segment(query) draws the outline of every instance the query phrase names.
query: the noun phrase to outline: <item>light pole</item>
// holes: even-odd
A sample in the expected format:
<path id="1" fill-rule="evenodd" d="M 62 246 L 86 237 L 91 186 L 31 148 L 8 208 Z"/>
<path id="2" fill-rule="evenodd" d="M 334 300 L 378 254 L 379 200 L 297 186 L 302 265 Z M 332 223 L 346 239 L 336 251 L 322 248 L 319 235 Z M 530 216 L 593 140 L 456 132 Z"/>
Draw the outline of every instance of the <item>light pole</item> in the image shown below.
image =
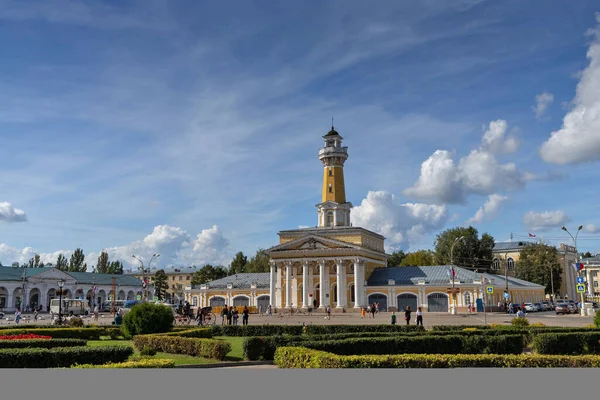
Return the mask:
<path id="1" fill-rule="evenodd" d="M 453 244 L 451 247 L 451 256 L 450 254 L 451 259 L 451 263 L 452 271 L 451 270 L 452 276 L 452 294 L 453 302 L 451 310 L 451 315 L 456 315 L 457 313 L 456 297 L 455 288 L 454 268 L 453 257 L 453 250 L 456 244 L 460 241 L 464 239 L 464 235 L 460 237 L 455 239 Z"/>
<path id="2" fill-rule="evenodd" d="M 62 325 L 62 299 L 63 289 L 65 281 L 62 279 L 61 278 L 58 282 L 59 292 L 59 315 L 58 317 L 59 325 Z"/>
<path id="3" fill-rule="evenodd" d="M 139 261 L 141 265 L 142 275 L 144 294 L 143 299 L 144 301 L 148 301 L 148 283 L 146 279 L 146 271 L 150 272 L 149 271 L 151 262 L 156 258 L 160 256 L 160 254 L 154 253 L 148 264 L 147 268 L 144 267 L 144 264 L 142 260 L 134 255 L 132 255 L 132 257 Z"/>
<path id="4" fill-rule="evenodd" d="M 571 238 L 573 239 L 575 248 L 576 258 L 576 264 L 578 263 L 579 253 L 578 255 L 577 244 L 577 237 L 580 231 L 581 231 L 583 227 L 584 226 L 580 225 L 574 238 L 564 225 L 561 229 L 568 233 Z M 581 306 L 580 315 L 584 316 L 588 315 L 586 313 L 584 297 L 583 293 L 581 293 Z M 581 271 L 578 265 L 578 276 L 582 276 Z"/>

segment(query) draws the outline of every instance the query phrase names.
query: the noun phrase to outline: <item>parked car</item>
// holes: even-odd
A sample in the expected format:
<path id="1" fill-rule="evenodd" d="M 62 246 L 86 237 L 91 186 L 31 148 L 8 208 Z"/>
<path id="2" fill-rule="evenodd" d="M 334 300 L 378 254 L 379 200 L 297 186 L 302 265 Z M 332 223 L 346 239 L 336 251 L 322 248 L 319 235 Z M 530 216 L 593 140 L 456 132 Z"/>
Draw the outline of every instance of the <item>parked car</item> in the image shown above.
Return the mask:
<path id="1" fill-rule="evenodd" d="M 563 314 L 570 314 L 571 312 L 570 307 L 569 309 L 568 303 L 557 303 L 555 307 L 555 309 L 556 315 Z"/>
<path id="2" fill-rule="evenodd" d="M 543 307 L 542 307 L 541 303 L 533 303 L 533 304 L 536 309 L 536 311 L 540 311 L 538 312 L 544 311 Z"/>
<path id="3" fill-rule="evenodd" d="M 530 312 L 536 312 L 537 310 L 537 308 L 531 303 L 524 303 L 525 310 L 523 311 Z"/>
<path id="4" fill-rule="evenodd" d="M 512 313 L 515 314 L 517 313 L 520 307 L 520 304 L 512 304 Z M 510 309 L 509 307 L 509 311 L 510 313 Z"/>
<path id="5" fill-rule="evenodd" d="M 600 306 L 597 302 L 593 301 L 592 303 L 592 307 L 595 308 L 600 308 Z"/>
<path id="6" fill-rule="evenodd" d="M 577 313 L 579 312 L 579 308 L 574 304 L 570 303 L 567 303 L 567 307 L 568 307 L 571 313 Z"/>
<path id="7" fill-rule="evenodd" d="M 4 319 L 5 315 L 4 312 L 0 312 L 0 319 Z"/>
<path id="8" fill-rule="evenodd" d="M 542 301 L 541 304 L 543 312 L 544 311 L 548 311 L 552 310 L 550 302 L 546 301 Z"/>

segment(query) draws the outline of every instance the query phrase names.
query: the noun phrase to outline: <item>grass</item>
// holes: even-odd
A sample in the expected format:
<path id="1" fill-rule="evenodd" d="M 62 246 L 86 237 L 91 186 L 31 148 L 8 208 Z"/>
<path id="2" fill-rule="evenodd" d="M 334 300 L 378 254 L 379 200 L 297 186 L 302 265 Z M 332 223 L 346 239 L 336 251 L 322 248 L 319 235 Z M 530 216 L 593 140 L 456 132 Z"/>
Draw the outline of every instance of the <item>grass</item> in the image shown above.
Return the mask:
<path id="1" fill-rule="evenodd" d="M 175 361 L 175 365 L 194 364 L 194 365 L 203 364 L 213 364 L 219 362 L 216 360 L 207 358 L 184 355 L 166 353 L 162 352 L 158 352 L 154 357 L 160 359 L 171 359 Z M 243 361 L 243 350 L 242 346 L 244 337 L 217 337 L 214 339 L 221 339 L 231 344 L 231 351 L 226 356 L 225 361 L 235 362 L 238 361 Z M 134 348 L 134 352 L 133 356 L 139 356 L 139 352 L 133 345 L 133 340 L 116 340 L 104 339 L 102 340 L 92 340 L 88 341 L 88 346 L 94 347 L 105 346 L 125 346 Z"/>

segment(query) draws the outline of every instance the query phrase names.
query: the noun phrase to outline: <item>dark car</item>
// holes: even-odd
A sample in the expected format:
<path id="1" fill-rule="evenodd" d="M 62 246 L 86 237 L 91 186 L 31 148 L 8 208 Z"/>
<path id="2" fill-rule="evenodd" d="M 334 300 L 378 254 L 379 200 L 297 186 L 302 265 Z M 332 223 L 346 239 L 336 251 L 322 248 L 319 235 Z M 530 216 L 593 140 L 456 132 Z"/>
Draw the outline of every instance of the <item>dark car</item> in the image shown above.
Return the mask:
<path id="1" fill-rule="evenodd" d="M 562 314 L 570 314 L 571 312 L 571 310 L 567 303 L 557 303 L 555 307 L 555 311 L 557 315 Z"/>

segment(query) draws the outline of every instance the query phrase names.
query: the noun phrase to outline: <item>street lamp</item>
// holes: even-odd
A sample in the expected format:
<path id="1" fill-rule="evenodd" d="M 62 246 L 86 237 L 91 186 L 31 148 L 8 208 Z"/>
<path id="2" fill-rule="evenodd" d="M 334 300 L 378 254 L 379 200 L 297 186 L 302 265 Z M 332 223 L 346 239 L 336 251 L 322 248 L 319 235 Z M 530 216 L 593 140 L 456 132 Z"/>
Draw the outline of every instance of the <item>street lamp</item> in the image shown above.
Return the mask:
<path id="1" fill-rule="evenodd" d="M 150 265 L 152 261 L 156 258 L 160 256 L 160 254 L 154 253 L 148 264 L 147 268 L 144 267 L 144 264 L 142 260 L 134 255 L 131 256 L 141 263 L 142 276 L 144 293 L 144 301 L 148 301 L 148 283 L 146 279 L 146 271 L 150 272 Z"/>
<path id="2" fill-rule="evenodd" d="M 576 265 L 578 262 L 578 258 L 579 256 L 577 248 L 577 237 L 580 231 L 581 231 L 583 227 L 584 226 L 580 225 L 574 238 L 564 225 L 561 229 L 568 233 L 571 238 L 573 239 L 575 248 L 576 258 Z M 586 316 L 585 304 L 584 297 L 583 293 L 580 294 L 581 300 L 581 306 L 580 315 L 582 316 Z M 578 267 L 578 276 L 581 276 L 581 271 Z"/>
<path id="3" fill-rule="evenodd" d="M 456 297 L 455 288 L 454 268 L 453 257 L 453 250 L 455 246 L 459 241 L 464 240 L 464 236 L 455 239 L 453 244 L 451 247 L 451 253 L 450 258 L 451 256 L 452 276 L 452 292 L 453 302 L 451 310 L 451 315 L 456 315 L 457 313 Z"/>
<path id="4" fill-rule="evenodd" d="M 60 279 L 57 283 L 59 288 L 59 315 L 58 317 L 59 325 L 62 325 L 62 300 L 63 288 L 65 283 L 64 279 Z"/>

